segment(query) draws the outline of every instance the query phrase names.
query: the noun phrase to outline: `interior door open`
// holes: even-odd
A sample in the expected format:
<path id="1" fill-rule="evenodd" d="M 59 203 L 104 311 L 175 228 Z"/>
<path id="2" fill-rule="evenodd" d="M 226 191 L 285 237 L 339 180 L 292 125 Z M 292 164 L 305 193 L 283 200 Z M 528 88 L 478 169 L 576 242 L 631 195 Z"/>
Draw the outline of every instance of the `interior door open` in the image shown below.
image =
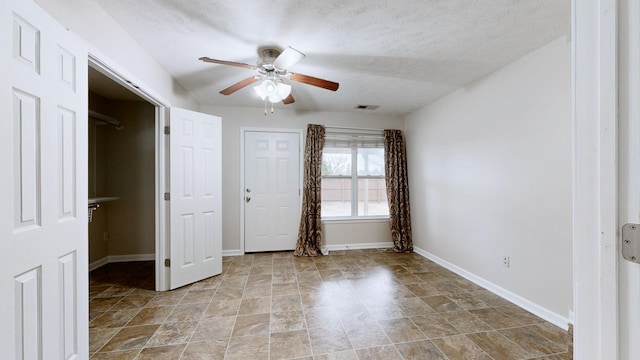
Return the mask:
<path id="1" fill-rule="evenodd" d="M 83 43 L 30 0 L 2 0 L 0 4 L 0 122 L 0 167 L 2 171 L 0 178 L 0 238 L 2 245 L 0 261 L 0 359 L 88 359 L 87 162 L 87 51 Z"/>
<path id="2" fill-rule="evenodd" d="M 178 108 L 170 108 L 169 113 L 170 128 L 169 141 L 170 162 L 169 166 L 170 192 L 166 197 L 170 204 L 170 261 L 165 265 L 170 267 L 170 290 L 222 273 L 221 190 L 221 118 Z"/>

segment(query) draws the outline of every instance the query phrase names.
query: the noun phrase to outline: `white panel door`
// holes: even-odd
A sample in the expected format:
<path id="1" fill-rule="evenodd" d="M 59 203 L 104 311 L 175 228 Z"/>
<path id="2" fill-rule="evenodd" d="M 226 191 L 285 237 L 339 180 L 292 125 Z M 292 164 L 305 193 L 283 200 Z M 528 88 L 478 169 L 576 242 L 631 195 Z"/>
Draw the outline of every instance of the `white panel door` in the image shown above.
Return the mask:
<path id="1" fill-rule="evenodd" d="M 87 52 L 82 43 L 30 0 L 1 0 L 0 5 L 0 112 L 0 168 L 2 172 L 0 179 L 0 241 L 2 249 L 0 259 L 0 351 L 2 359 L 88 359 L 88 313 L 87 160 Z"/>
<path id="2" fill-rule="evenodd" d="M 222 273 L 221 192 L 221 118 L 213 116 L 176 108 L 170 108 L 170 169 L 170 288 L 172 289 Z"/>
<path id="3" fill-rule="evenodd" d="M 244 133 L 244 207 L 245 220 L 244 224 L 245 244 L 245 252 L 276 251 L 295 249 L 297 239 L 300 217 L 300 133 L 248 131 Z"/>

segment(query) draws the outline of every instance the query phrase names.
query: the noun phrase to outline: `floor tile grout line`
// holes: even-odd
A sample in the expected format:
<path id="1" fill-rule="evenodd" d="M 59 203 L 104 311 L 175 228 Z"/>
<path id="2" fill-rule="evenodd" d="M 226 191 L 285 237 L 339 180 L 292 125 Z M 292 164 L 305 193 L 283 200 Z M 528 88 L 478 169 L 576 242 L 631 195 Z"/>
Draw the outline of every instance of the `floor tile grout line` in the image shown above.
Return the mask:
<path id="1" fill-rule="evenodd" d="M 101 349 L 109 343 L 119 332 L 122 328 L 119 328 L 118 331 L 114 332 L 114 336 L 113 334 L 107 341 L 105 341 L 103 345 L 101 345 L 99 349 L 92 354 L 89 355 L 92 355 L 96 353 L 99 353 Z"/>
<path id="2" fill-rule="evenodd" d="M 565 344 L 560 344 L 546 336 L 532 329 L 537 335 L 541 336 L 545 339 L 561 347 L 565 347 L 567 346 L 566 342 Z M 539 324 L 533 324 L 531 325 L 527 325 L 524 327 L 530 328 L 537 325 L 541 325 Z"/>
<path id="3" fill-rule="evenodd" d="M 491 332 L 497 332 L 511 343 L 525 352 L 531 356 L 535 356 L 537 355 L 533 354 L 526 349 L 521 346 L 517 343 L 513 341 L 507 337 L 502 334 L 499 330 L 494 330 Z M 468 339 L 470 340 L 479 347 L 481 348 L 481 346 L 472 339 L 467 336 Z M 483 351 L 485 350 L 483 349 L 482 349 Z"/>
<path id="4" fill-rule="evenodd" d="M 268 340 L 267 359 L 271 359 L 271 324 L 272 317 L 273 295 L 273 282 L 271 285 L 271 295 L 269 299 L 270 304 L 269 305 L 269 316 L 268 335 Z M 271 271 L 273 275 L 273 258 L 272 259 L 271 266 Z M 273 276 L 272 277 L 272 282 L 273 280 Z"/>
<path id="5" fill-rule="evenodd" d="M 198 329 L 207 310 L 214 298 L 218 291 L 220 284 L 218 284 L 215 289 L 205 309 L 200 316 L 198 320 L 195 328 L 192 334 L 190 335 L 188 340 L 187 340 L 179 358 L 182 358 L 187 349 Z M 181 304 L 184 299 L 185 299 L 189 292 L 193 290 L 193 285 L 191 286 L 188 291 L 185 292 L 185 294 L 178 303 L 176 307 Z M 175 309 L 175 307 L 165 320 L 165 322 L 169 318 Z M 208 279 L 202 279 L 207 280 Z"/>
<path id="6" fill-rule="evenodd" d="M 227 358 L 227 354 L 231 345 L 231 340 L 233 337 L 233 331 L 237 322 L 239 310 L 241 302 L 241 300 L 239 306 L 238 304 L 238 309 L 236 310 L 236 314 L 234 317 L 234 323 L 232 327 L 231 328 L 231 333 L 229 334 L 229 338 L 227 344 L 224 357 L 225 359 Z M 218 286 L 222 286 L 222 282 L 221 284 Z"/>

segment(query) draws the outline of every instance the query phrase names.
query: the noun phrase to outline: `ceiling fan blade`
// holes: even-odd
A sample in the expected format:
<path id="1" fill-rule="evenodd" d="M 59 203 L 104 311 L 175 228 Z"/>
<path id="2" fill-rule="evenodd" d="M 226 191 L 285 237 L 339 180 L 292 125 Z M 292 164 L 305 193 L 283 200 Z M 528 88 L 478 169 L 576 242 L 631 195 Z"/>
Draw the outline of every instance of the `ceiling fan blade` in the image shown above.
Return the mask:
<path id="1" fill-rule="evenodd" d="M 322 88 L 333 91 L 337 90 L 339 86 L 339 83 L 326 80 L 306 75 L 300 74 L 290 73 L 290 78 L 291 80 Z"/>
<path id="2" fill-rule="evenodd" d="M 208 57 L 202 57 L 198 59 L 205 62 L 215 63 L 218 64 L 227 65 L 245 68 L 253 70 L 256 70 L 257 68 L 256 66 L 244 63 L 235 62 L 222 60 L 212 59 Z"/>
<path id="3" fill-rule="evenodd" d="M 277 57 L 273 63 L 275 67 L 281 70 L 285 70 L 292 66 L 304 58 L 306 55 L 299 51 L 291 47 L 288 47 Z"/>
<path id="4" fill-rule="evenodd" d="M 253 83 L 257 81 L 259 77 L 257 76 L 252 76 L 232 85 L 224 90 L 223 90 L 219 92 L 224 95 L 229 95 Z"/>
<path id="5" fill-rule="evenodd" d="M 289 96 L 287 98 L 283 99 L 283 103 L 286 105 L 290 104 L 295 102 L 295 101 L 292 95 L 290 93 Z"/>

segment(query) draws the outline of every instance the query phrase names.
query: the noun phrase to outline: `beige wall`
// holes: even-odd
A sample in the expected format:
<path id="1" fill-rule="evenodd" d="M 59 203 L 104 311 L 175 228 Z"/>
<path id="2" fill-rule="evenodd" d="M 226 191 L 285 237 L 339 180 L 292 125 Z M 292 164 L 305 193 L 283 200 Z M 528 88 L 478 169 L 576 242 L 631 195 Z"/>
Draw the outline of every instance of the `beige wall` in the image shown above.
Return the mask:
<path id="1" fill-rule="evenodd" d="M 119 201 L 114 201 L 109 208 L 109 228 L 110 232 L 109 247 L 109 255 L 155 254 L 155 110 L 153 106 L 144 102 L 119 101 L 112 103 L 110 115 L 120 120 L 124 130 L 115 130 L 112 126 L 108 139 L 108 190 L 112 195 L 120 197 Z"/>
<path id="2" fill-rule="evenodd" d="M 414 245 L 531 303 L 556 315 L 559 321 L 568 321 L 572 304 L 572 185 L 571 46 L 568 38 L 561 38 L 520 59 L 500 70 L 461 89 L 412 114 L 405 119 L 408 151 Z M 510 268 L 502 267 L 502 256 L 510 256 Z"/>
<path id="3" fill-rule="evenodd" d="M 106 126 L 97 125 L 95 121 L 89 119 L 88 124 L 88 197 L 91 198 L 101 196 L 107 194 L 107 165 L 106 137 L 108 130 Z M 89 237 L 89 263 L 95 262 L 108 256 L 108 242 L 103 241 L 103 234 L 108 231 L 108 212 L 106 209 L 107 203 L 103 203 L 100 208 L 93 212 L 94 217 L 88 225 Z M 106 100 L 92 93 L 89 93 L 89 108 L 95 111 L 102 112 L 106 111 Z"/>
<path id="4" fill-rule="evenodd" d="M 95 196 L 117 196 L 118 200 L 102 203 L 100 208 L 94 212 L 94 221 L 89 225 L 90 251 L 90 263 L 107 256 L 155 254 L 155 111 L 153 106 L 144 102 L 122 101 L 111 101 L 92 95 L 90 99 L 90 108 L 121 121 L 124 130 L 117 130 L 112 126 L 95 126 L 98 141 L 95 145 L 95 170 L 94 183 L 90 179 L 89 196 L 93 197 L 93 183 L 96 189 Z M 89 170 L 91 175 L 93 165 L 90 159 Z M 108 241 L 104 240 L 104 232 L 108 233 Z"/>
<path id="5" fill-rule="evenodd" d="M 375 244 L 392 243 L 389 220 L 368 220 L 366 221 L 342 221 L 324 222 L 322 227 L 323 235 L 323 245 L 330 249 L 356 249 L 361 247 L 366 248 L 376 247 Z"/>
<path id="6" fill-rule="evenodd" d="M 306 112 L 283 109 L 276 109 L 274 114 L 264 115 L 260 101 L 256 98 L 257 108 L 223 107 L 203 106 L 200 111 L 222 117 L 223 187 L 223 215 L 223 251 L 233 251 L 241 249 L 240 226 L 240 217 L 242 198 L 240 191 L 240 141 L 241 127 L 267 128 L 278 129 L 300 129 L 305 130 L 308 123 L 335 126 L 382 129 L 386 128 L 403 129 L 404 125 L 402 117 L 396 116 L 375 115 L 370 113 L 356 113 Z M 328 223 L 324 225 L 324 241 L 326 245 L 365 244 L 390 242 L 390 231 L 387 221 L 355 224 L 351 222 L 347 223 Z"/>

